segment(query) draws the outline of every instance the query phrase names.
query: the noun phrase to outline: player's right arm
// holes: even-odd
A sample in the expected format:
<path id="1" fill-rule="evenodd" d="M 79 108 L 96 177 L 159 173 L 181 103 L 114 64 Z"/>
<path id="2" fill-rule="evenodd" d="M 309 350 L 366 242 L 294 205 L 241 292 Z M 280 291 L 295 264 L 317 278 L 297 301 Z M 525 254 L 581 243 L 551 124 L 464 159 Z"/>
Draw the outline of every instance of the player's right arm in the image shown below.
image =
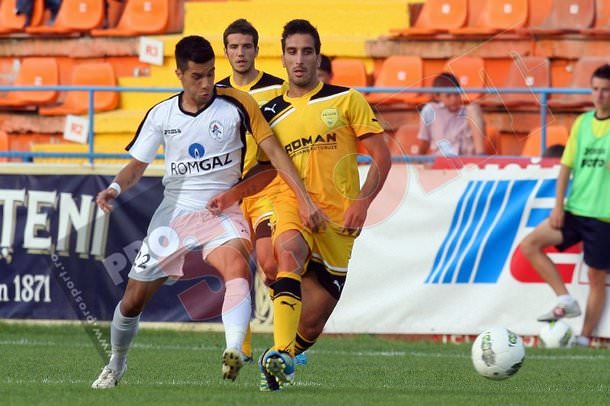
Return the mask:
<path id="1" fill-rule="evenodd" d="M 113 181 L 113 182 L 119 185 L 121 192 L 127 190 L 137 183 L 143 175 L 146 169 L 149 164 L 132 158 L 128 164 L 117 174 Z M 115 188 L 108 187 L 97 194 L 96 201 L 97 205 L 106 213 L 109 213 L 112 209 L 110 201 L 118 196 L 119 192 Z"/>

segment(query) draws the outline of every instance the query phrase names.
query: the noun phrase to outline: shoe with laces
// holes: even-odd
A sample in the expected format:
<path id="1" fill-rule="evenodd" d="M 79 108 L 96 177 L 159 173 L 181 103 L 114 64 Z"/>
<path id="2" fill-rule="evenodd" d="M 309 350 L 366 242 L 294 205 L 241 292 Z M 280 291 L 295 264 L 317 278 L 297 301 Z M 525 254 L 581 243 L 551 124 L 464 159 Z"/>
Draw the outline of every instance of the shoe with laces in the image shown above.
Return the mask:
<path id="1" fill-rule="evenodd" d="M 537 321 L 544 322 L 554 321 L 558 320 L 562 318 L 572 318 L 580 316 L 582 313 L 577 301 L 573 301 L 572 303 L 568 305 L 560 304 L 556 305 L 552 310 L 538 317 Z"/>
<path id="2" fill-rule="evenodd" d="M 125 365 L 121 371 L 116 371 L 112 369 L 108 366 L 105 366 L 100 374 L 96 380 L 92 383 L 91 388 L 96 389 L 108 389 L 116 387 L 127 369 L 127 365 Z"/>
<path id="3" fill-rule="evenodd" d="M 293 358 L 287 352 L 271 349 L 267 351 L 263 357 L 263 364 L 268 373 L 274 376 L 277 381 L 280 385 L 291 385 L 294 383 L 295 375 L 295 367 Z"/>
<path id="4" fill-rule="evenodd" d="M 238 375 L 240 370 L 244 364 L 244 357 L 240 350 L 231 348 L 224 351 L 222 357 L 222 371 L 223 379 L 229 379 L 235 381 Z"/>
<path id="5" fill-rule="evenodd" d="M 266 350 L 258 359 L 258 365 L 260 373 L 260 379 L 259 390 L 262 392 L 279 391 L 281 388 L 280 384 L 277 382 L 276 378 L 267 371 L 263 363 L 264 355 L 270 350 Z"/>

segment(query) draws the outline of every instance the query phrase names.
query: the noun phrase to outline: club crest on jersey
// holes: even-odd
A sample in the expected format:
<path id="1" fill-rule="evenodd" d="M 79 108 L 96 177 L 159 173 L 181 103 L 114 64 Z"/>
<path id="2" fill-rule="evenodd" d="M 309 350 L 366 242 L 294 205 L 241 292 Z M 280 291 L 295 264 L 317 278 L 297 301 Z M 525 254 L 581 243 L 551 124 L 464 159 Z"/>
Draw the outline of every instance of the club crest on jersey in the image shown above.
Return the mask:
<path id="1" fill-rule="evenodd" d="M 221 141 L 223 137 L 224 129 L 221 123 L 217 120 L 214 120 L 210 123 L 209 128 L 209 133 L 211 137 L 217 141 Z"/>
<path id="2" fill-rule="evenodd" d="M 324 109 L 321 113 L 321 119 L 325 124 L 328 128 L 332 128 L 337 124 L 338 120 L 338 113 L 337 109 L 333 108 L 326 108 L 328 109 Z"/>

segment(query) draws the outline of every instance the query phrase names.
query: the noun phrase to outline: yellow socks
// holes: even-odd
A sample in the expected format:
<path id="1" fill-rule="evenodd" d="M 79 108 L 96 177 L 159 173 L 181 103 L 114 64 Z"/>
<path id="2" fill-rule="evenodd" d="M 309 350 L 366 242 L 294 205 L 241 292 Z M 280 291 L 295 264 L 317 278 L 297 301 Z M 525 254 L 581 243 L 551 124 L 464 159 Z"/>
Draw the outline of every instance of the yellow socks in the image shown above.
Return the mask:
<path id="1" fill-rule="evenodd" d="M 274 320 L 274 349 L 287 352 L 294 357 L 295 345 L 295 339 L 302 308 L 301 295 L 301 277 L 297 274 L 286 272 L 278 272 L 278 278 L 272 285 L 274 293 L 272 297 L 273 302 Z"/>

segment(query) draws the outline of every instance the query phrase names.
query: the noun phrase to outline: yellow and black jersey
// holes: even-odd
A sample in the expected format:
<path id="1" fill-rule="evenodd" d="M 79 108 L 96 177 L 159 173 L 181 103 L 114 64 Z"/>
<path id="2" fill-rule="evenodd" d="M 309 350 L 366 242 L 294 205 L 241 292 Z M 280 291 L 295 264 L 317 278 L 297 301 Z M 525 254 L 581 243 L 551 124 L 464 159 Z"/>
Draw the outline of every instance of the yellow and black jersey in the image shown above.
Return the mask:
<path id="1" fill-rule="evenodd" d="M 299 98 L 289 98 L 286 93 L 266 103 L 261 108 L 274 133 L 296 167 L 313 199 L 334 221 L 343 223 L 343 215 L 351 200 L 357 197 L 360 189 L 357 162 L 357 139 L 368 134 L 381 134 L 383 130 L 369 105 L 361 94 L 353 89 L 320 83 L 311 91 Z M 281 184 L 281 193 L 292 193 L 285 184 Z"/>
<path id="2" fill-rule="evenodd" d="M 260 70 L 258 76 L 250 83 L 244 86 L 240 86 L 234 83 L 231 75 L 218 82 L 218 84 L 225 87 L 234 88 L 250 94 L 257 102 L 259 106 L 264 104 L 281 94 L 283 90 L 284 80 L 261 71 Z M 253 138 L 249 136 L 247 138 L 247 150 L 245 159 L 244 174 L 256 164 L 259 154 L 257 145 Z"/>

